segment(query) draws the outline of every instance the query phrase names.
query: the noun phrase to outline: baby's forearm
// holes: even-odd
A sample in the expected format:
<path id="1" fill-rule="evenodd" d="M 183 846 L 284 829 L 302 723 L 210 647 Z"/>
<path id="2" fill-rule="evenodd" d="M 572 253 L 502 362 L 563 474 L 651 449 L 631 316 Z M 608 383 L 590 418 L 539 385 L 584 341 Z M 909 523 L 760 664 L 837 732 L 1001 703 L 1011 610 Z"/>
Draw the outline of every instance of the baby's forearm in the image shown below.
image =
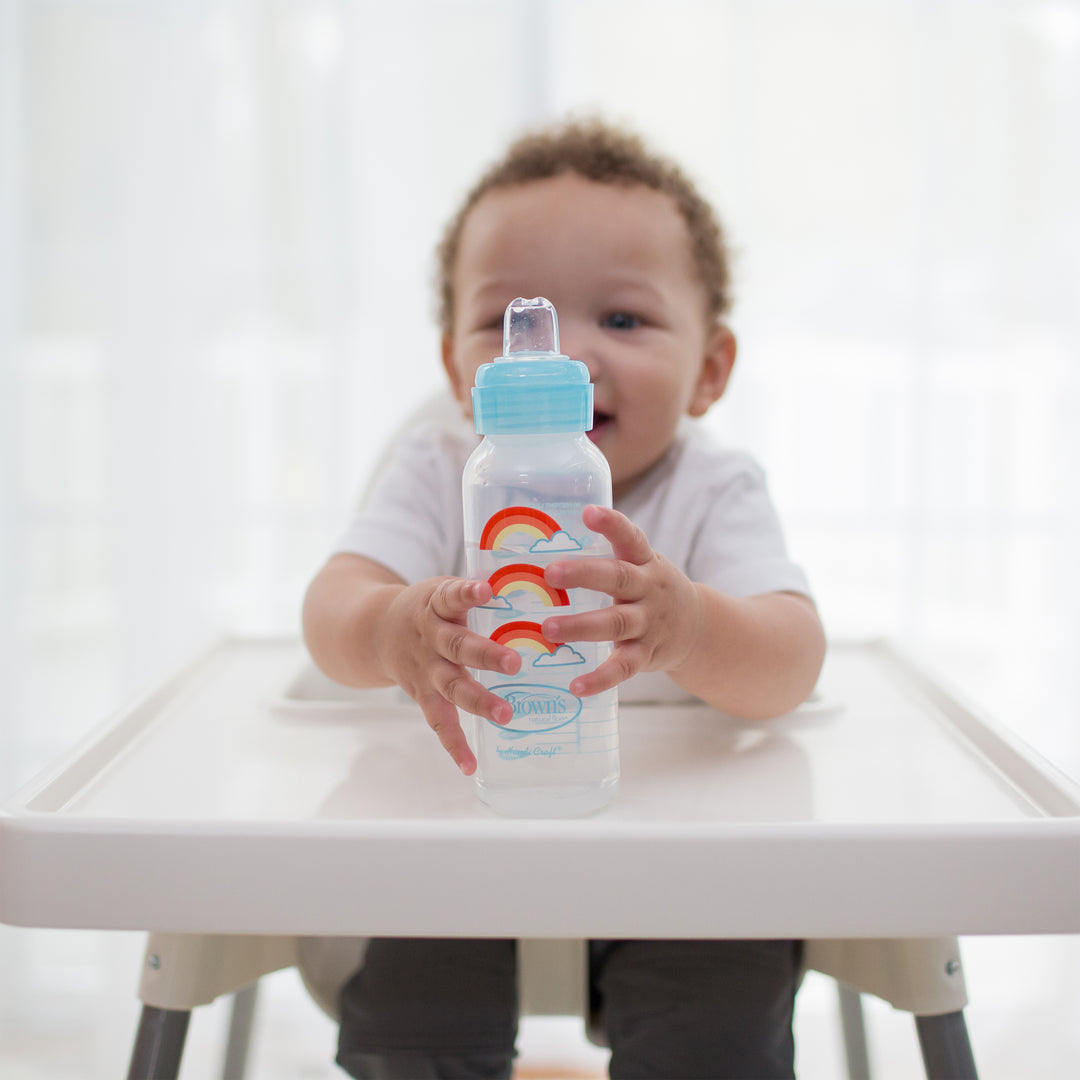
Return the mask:
<path id="1" fill-rule="evenodd" d="M 391 603 L 406 585 L 396 575 L 381 565 L 363 557 L 343 554 L 333 556 L 321 570 L 309 586 L 303 605 L 303 630 L 305 642 L 314 662 L 327 676 L 344 685 L 356 687 L 389 686 L 394 681 L 382 669 L 377 646 L 380 626 Z"/>
<path id="2" fill-rule="evenodd" d="M 825 635 L 814 606 L 808 598 L 796 594 L 774 593 L 745 598 L 730 597 L 697 583 L 700 612 L 699 630 L 694 648 L 682 665 L 667 672 L 680 686 L 727 714 L 747 719 L 763 719 L 786 713 L 805 700 L 815 685 L 825 654 Z"/>

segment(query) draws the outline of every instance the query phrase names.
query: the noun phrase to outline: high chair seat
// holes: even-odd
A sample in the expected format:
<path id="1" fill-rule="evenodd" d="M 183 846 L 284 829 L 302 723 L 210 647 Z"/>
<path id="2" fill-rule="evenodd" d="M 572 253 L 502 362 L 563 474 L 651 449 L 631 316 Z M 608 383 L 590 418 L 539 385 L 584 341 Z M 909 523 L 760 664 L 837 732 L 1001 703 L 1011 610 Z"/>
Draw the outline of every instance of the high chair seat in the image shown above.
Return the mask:
<path id="1" fill-rule="evenodd" d="M 857 991 L 872 994 L 898 1009 L 917 1015 L 938 1015 L 961 1011 L 968 1002 L 957 938 L 895 940 L 868 939 L 808 940 L 803 953 L 803 968 L 824 974 Z M 532 939 L 519 940 L 519 995 L 524 1015 L 576 1015 L 587 1019 L 588 951 L 584 939 Z M 309 937 L 296 939 L 296 967 L 311 997 L 330 1018 L 340 1020 L 338 997 L 345 982 L 362 964 L 367 939 Z"/>
<path id="2" fill-rule="evenodd" d="M 168 1076 L 170 1064 L 150 1052 L 151 1047 L 176 1044 L 178 1018 L 222 995 L 253 987 L 261 975 L 294 965 L 313 1000 L 331 1018 L 338 1021 L 340 989 L 362 963 L 367 939 L 350 937 L 282 937 L 150 934 L 138 996 L 149 1009 L 133 1057 L 129 1080 Z M 835 978 L 848 995 L 841 998 L 845 1043 L 851 1080 L 869 1075 L 861 1013 L 851 994 L 870 993 L 915 1016 L 928 1077 L 976 1077 L 962 1012 L 968 1000 L 957 939 L 951 938 L 902 940 L 860 939 L 807 941 L 803 967 Z M 519 995 L 522 1016 L 580 1016 L 588 1039 L 600 1046 L 607 1045 L 599 1019 L 589 1012 L 587 941 L 580 939 L 533 939 L 519 940 Z M 237 1080 L 245 1059 L 251 1007 L 250 999 L 237 1007 L 246 1021 L 234 1024 L 226 1055 L 228 1080 Z"/>

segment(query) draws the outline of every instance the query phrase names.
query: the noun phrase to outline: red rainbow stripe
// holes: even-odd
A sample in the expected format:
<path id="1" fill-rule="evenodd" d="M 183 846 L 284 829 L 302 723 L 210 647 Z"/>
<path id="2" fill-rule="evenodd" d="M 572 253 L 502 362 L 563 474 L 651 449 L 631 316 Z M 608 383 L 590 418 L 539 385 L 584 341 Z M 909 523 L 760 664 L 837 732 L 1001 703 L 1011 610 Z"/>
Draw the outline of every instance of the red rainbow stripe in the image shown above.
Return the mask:
<path id="1" fill-rule="evenodd" d="M 490 635 L 490 639 L 501 645 L 513 648 L 526 647 L 538 652 L 554 652 L 558 646 L 548 641 L 543 635 L 538 623 L 526 621 L 513 621 L 505 624 L 498 628 Z"/>
<path id="2" fill-rule="evenodd" d="M 495 596 L 505 596 L 517 591 L 525 591 L 537 596 L 548 606 L 566 606 L 570 603 L 567 591 L 547 584 L 542 569 L 530 564 L 516 563 L 499 568 L 491 576 L 488 581 Z"/>
<path id="3" fill-rule="evenodd" d="M 560 528 L 558 522 L 544 512 L 531 507 L 519 506 L 512 506 L 499 511 L 488 520 L 481 534 L 480 548 L 484 550 L 493 550 L 500 535 L 517 527 L 525 531 L 536 531 L 549 540 Z"/>

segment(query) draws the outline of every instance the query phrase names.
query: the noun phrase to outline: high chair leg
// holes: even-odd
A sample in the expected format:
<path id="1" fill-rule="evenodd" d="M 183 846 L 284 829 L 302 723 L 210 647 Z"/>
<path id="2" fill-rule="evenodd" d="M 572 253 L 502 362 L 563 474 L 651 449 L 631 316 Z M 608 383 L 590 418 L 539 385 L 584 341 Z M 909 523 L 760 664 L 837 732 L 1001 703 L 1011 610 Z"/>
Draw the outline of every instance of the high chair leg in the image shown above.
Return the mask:
<path id="1" fill-rule="evenodd" d="M 849 1080 L 870 1080 L 870 1069 L 865 1024 L 860 993 L 838 981 L 837 987 L 846 1061 Z"/>
<path id="2" fill-rule="evenodd" d="M 978 1080 L 977 1072 L 962 1010 L 947 1014 L 927 1016 L 916 1016 L 916 1025 L 926 1073 L 928 1080 Z"/>
<path id="3" fill-rule="evenodd" d="M 246 1075 L 248 1054 L 255 1011 L 257 1002 L 258 984 L 254 983 L 237 991 L 233 994 L 230 1022 L 221 1080 L 243 1080 Z"/>
<path id="4" fill-rule="evenodd" d="M 144 1004 L 129 1067 L 128 1080 L 176 1080 L 179 1072 L 181 1058 L 190 1018 L 190 1011 L 169 1009 Z"/>

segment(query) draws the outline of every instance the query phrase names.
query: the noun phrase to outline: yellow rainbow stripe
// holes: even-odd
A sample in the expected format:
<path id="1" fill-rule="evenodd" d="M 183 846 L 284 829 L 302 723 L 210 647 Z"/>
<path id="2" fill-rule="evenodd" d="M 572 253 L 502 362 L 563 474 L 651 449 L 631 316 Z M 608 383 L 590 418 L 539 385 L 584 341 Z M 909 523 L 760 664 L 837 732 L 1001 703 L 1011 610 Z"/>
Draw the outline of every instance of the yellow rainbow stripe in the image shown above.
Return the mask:
<path id="1" fill-rule="evenodd" d="M 542 570 L 530 564 L 516 563 L 501 568 L 491 575 L 489 582 L 493 592 L 496 596 L 507 597 L 518 592 L 526 592 L 535 596 L 546 606 L 552 607 L 569 605 L 569 598 L 566 590 L 553 587 L 546 582 Z"/>
<path id="2" fill-rule="evenodd" d="M 521 535 L 533 541 L 551 538 L 560 528 L 558 522 L 543 512 L 534 508 L 521 506 L 512 506 L 499 511 L 488 520 L 481 534 L 480 548 L 484 550 L 498 550 L 516 535 Z"/>
<path id="3" fill-rule="evenodd" d="M 553 653 L 558 646 L 548 641 L 543 635 L 537 622 L 516 621 L 507 623 L 496 629 L 489 637 L 498 644 L 515 649 L 526 648 L 539 653 Z"/>

